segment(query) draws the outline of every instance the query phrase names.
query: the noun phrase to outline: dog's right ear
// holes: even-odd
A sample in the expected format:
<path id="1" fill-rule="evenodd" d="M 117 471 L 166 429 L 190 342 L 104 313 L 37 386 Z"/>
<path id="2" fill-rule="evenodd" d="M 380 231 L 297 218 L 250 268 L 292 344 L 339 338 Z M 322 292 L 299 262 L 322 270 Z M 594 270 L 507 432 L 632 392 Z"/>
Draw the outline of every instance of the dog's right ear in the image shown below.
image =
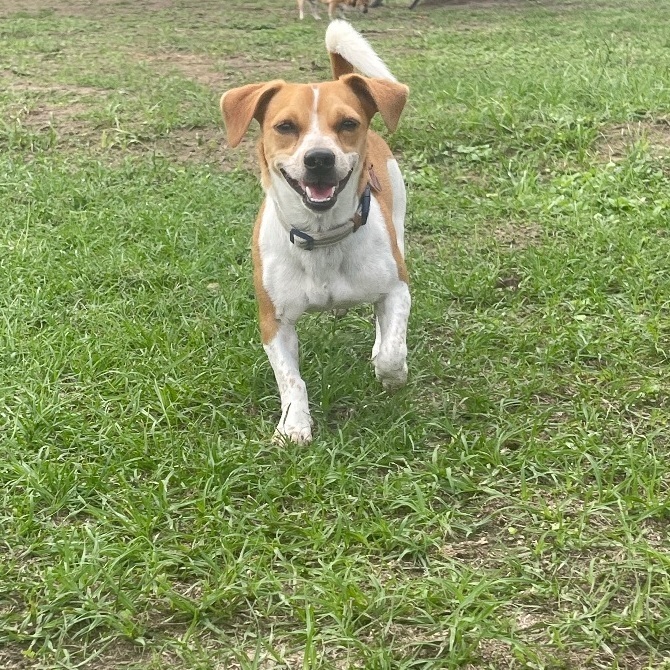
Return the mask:
<path id="1" fill-rule="evenodd" d="M 221 96 L 220 106 L 226 127 L 229 145 L 233 147 L 237 147 L 254 117 L 261 124 L 266 105 L 272 97 L 286 82 L 279 80 L 269 82 L 249 85 L 229 90 Z"/>
<path id="2" fill-rule="evenodd" d="M 341 78 L 359 97 L 371 111 L 370 118 L 378 111 L 387 127 L 391 132 L 395 131 L 401 114 L 407 100 L 409 91 L 408 87 L 395 81 L 379 78 L 370 78 L 355 74 L 346 74 Z"/>

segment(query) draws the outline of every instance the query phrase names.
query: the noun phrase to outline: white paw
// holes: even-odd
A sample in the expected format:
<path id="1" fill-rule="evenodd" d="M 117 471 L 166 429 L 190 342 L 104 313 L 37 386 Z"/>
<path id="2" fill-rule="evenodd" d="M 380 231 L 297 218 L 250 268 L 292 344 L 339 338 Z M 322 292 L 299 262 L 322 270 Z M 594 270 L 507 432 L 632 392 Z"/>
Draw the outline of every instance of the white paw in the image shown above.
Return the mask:
<path id="1" fill-rule="evenodd" d="M 387 391 L 393 391 L 405 385 L 408 377 L 408 366 L 403 361 L 402 365 L 394 368 L 388 367 L 375 366 L 375 373 L 378 380 L 381 381 L 383 388 Z"/>
<path id="2" fill-rule="evenodd" d="M 281 444 L 289 441 L 299 444 L 306 444 L 312 441 L 311 427 L 313 422 L 307 407 L 300 408 L 300 402 L 296 404 L 289 406 L 285 414 L 277 426 L 273 438 L 273 442 Z"/>
<path id="3" fill-rule="evenodd" d="M 312 441 L 311 426 L 289 426 L 282 424 L 277 427 L 273 436 L 273 443 L 278 444 L 284 444 L 289 441 L 298 444 L 307 444 Z"/>

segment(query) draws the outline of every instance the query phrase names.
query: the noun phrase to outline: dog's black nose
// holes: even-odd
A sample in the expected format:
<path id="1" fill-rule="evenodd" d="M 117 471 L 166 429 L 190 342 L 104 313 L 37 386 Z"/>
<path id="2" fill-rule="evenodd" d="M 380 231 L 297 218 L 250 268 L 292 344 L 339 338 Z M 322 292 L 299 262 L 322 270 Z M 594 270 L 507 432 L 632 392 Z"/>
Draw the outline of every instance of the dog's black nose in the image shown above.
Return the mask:
<path id="1" fill-rule="evenodd" d="M 323 171 L 332 169 L 335 164 L 335 155 L 331 150 L 323 149 L 314 149 L 305 153 L 304 158 L 304 165 L 308 170 Z"/>

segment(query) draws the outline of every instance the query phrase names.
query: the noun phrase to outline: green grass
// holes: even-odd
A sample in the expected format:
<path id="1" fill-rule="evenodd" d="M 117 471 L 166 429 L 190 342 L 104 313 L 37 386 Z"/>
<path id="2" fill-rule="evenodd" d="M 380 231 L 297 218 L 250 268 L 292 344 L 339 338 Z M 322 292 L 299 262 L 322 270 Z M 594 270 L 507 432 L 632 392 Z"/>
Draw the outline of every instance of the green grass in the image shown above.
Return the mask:
<path id="1" fill-rule="evenodd" d="M 409 334 L 410 384 L 391 398 L 381 391 L 368 361 L 374 336 L 369 309 L 307 317 L 300 323 L 303 373 L 310 392 L 316 439 L 309 448 L 270 443 L 279 408 L 278 393 L 258 337 L 248 241 L 261 194 L 253 169 L 253 139 L 234 152 L 225 147 L 217 99 L 230 86 L 277 76 L 301 81 L 328 77 L 322 22 L 298 21 L 291 0 L 199 0 L 182 3 L 28 4 L 4 15 L 0 32 L 0 211 L 0 668 L 269 669 L 670 669 L 670 272 L 670 8 L 653 0 L 595 0 L 579 2 L 491 2 L 453 7 L 423 5 L 410 15 L 401 1 L 352 19 L 413 93 L 398 132 L 389 139 L 409 184 L 408 250 L 414 305 Z"/>

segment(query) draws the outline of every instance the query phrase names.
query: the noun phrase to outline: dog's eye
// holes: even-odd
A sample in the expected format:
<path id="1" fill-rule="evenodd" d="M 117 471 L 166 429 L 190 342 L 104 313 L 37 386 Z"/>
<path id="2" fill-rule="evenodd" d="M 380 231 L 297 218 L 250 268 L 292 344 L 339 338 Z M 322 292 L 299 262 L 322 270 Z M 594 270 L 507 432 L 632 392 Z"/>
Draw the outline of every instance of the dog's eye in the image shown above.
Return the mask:
<path id="1" fill-rule="evenodd" d="M 360 124 L 355 119 L 347 118 L 340 122 L 339 127 L 339 131 L 352 131 L 357 129 Z"/>
<path id="2" fill-rule="evenodd" d="M 292 134 L 297 133 L 298 130 L 296 124 L 290 121 L 282 121 L 274 126 L 275 130 L 281 134 Z"/>

